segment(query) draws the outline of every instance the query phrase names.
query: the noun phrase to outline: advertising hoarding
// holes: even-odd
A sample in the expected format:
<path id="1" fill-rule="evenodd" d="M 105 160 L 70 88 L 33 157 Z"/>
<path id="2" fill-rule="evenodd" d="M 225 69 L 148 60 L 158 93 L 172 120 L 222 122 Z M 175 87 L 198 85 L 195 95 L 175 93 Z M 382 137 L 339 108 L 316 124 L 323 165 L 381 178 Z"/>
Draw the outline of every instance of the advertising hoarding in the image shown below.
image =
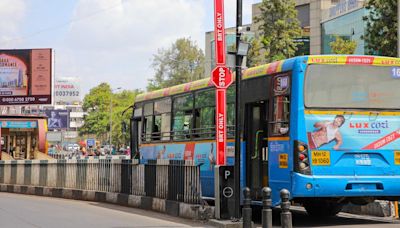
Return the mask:
<path id="1" fill-rule="evenodd" d="M 80 87 L 78 80 L 74 78 L 61 78 L 59 79 L 55 79 L 54 92 L 54 98 L 55 104 L 75 104 L 80 102 L 81 100 Z"/>
<path id="2" fill-rule="evenodd" d="M 51 104 L 51 49 L 22 49 L 20 50 L 0 50 L 0 105 L 12 105 L 35 104 Z"/>
<path id="3" fill-rule="evenodd" d="M 45 113 L 48 118 L 48 129 L 51 130 L 67 129 L 69 125 L 69 111 L 67 110 L 46 110 Z"/>

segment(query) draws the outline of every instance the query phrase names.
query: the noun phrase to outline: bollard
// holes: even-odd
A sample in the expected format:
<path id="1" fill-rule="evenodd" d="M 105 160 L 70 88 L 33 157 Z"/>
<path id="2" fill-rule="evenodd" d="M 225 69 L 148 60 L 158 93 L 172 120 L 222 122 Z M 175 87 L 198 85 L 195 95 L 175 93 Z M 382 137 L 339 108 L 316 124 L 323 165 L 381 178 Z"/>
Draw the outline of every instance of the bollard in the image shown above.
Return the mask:
<path id="1" fill-rule="evenodd" d="M 290 210 L 290 204 L 289 200 L 290 196 L 290 192 L 288 190 L 284 189 L 283 188 L 280 192 L 281 202 L 281 227 L 284 228 L 292 228 L 292 216 Z"/>
<path id="2" fill-rule="evenodd" d="M 262 217 L 262 228 L 272 228 L 272 205 L 271 194 L 272 190 L 268 187 L 264 187 L 262 190 L 262 195 L 263 199 L 262 204 L 263 202 Z"/>
<path id="3" fill-rule="evenodd" d="M 251 228 L 252 226 L 252 213 L 251 204 L 250 189 L 247 187 L 243 189 L 244 198 L 243 203 L 242 213 L 243 219 L 243 228 Z"/>

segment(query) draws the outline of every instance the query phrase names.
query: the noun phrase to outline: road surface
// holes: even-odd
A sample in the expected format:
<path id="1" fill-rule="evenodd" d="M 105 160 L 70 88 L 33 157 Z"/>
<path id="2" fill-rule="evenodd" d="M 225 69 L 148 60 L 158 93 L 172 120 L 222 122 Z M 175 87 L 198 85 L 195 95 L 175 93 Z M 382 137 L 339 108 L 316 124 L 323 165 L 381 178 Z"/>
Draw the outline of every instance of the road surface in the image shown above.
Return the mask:
<path id="1" fill-rule="evenodd" d="M 0 193 L 0 227 L 16 227 L 20 228 L 31 227 L 54 227 L 58 228 L 67 227 L 82 227 L 87 228 L 91 227 L 100 228 L 106 227 L 125 228 L 131 228 L 142 227 L 146 228 L 177 227 L 209 227 L 204 224 L 169 216 L 159 213 L 121 206 L 103 203 L 84 201 L 79 201 L 55 198 L 6 193 Z"/>

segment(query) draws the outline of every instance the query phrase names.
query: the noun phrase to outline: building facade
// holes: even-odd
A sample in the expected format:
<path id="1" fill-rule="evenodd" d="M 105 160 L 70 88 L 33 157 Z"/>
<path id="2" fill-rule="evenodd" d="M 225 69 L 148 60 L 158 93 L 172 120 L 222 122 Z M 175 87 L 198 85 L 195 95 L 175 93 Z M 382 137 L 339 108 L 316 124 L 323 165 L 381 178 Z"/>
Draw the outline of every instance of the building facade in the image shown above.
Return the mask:
<path id="1" fill-rule="evenodd" d="M 298 47 L 299 49 L 296 55 L 302 55 L 331 54 L 332 52 L 329 43 L 335 40 L 336 35 L 345 39 L 355 40 L 357 43 L 356 54 L 365 54 L 365 43 L 361 38 L 365 30 L 365 24 L 362 18 L 369 13 L 364 6 L 365 0 L 296 0 L 296 8 L 303 33 L 301 37 L 295 39 L 303 44 Z M 205 74 L 208 76 L 215 65 L 214 44 L 214 32 L 210 31 L 205 34 Z M 258 37 L 258 29 L 259 25 L 254 22 L 254 18 L 261 14 L 260 3 L 252 4 L 252 23 L 244 26 L 243 32 L 245 36 L 254 37 Z M 236 31 L 235 28 L 226 28 L 227 51 L 234 41 Z M 234 67 L 234 57 L 229 55 L 227 63 L 228 67 Z"/>

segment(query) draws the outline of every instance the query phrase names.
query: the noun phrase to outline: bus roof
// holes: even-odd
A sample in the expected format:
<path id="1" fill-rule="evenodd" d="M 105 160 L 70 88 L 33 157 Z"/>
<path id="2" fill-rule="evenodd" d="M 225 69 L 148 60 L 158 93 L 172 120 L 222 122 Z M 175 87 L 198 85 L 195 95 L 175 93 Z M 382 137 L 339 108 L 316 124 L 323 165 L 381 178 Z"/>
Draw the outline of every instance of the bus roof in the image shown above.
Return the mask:
<path id="1" fill-rule="evenodd" d="M 242 80 L 245 80 L 253 78 L 291 70 L 296 60 L 302 60 L 308 64 L 320 64 L 349 65 L 365 65 L 388 66 L 400 66 L 400 58 L 385 57 L 377 56 L 351 55 L 313 55 L 309 56 L 301 56 L 279 61 L 274 62 L 246 69 L 242 75 Z M 214 86 L 209 78 L 205 78 L 203 79 L 174 86 L 167 88 L 141 94 L 136 97 L 136 102 L 139 102 L 178 94 L 201 89 Z"/>

